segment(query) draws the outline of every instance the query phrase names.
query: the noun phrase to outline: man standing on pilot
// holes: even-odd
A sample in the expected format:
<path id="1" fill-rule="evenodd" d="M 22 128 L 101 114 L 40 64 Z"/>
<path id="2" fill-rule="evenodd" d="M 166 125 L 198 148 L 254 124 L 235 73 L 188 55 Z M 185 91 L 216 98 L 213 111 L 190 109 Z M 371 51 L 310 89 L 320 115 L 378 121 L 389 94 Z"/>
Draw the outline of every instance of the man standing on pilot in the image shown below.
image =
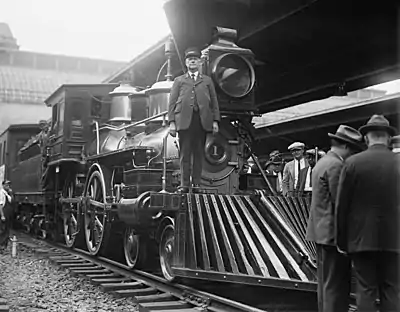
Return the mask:
<path id="1" fill-rule="evenodd" d="M 170 134 L 175 137 L 177 131 L 179 136 L 181 178 L 181 184 L 177 191 L 184 193 L 189 192 L 190 184 L 190 176 L 192 179 L 193 192 L 198 192 L 201 182 L 202 165 L 207 131 L 216 134 L 219 130 L 220 113 L 215 88 L 211 78 L 199 72 L 201 61 L 199 49 L 194 48 L 190 48 L 185 51 L 185 62 L 188 72 L 185 74 L 175 78 L 170 94 L 168 114 L 168 118 L 170 130 Z M 191 159 L 193 156 L 193 166 L 191 166 Z"/>

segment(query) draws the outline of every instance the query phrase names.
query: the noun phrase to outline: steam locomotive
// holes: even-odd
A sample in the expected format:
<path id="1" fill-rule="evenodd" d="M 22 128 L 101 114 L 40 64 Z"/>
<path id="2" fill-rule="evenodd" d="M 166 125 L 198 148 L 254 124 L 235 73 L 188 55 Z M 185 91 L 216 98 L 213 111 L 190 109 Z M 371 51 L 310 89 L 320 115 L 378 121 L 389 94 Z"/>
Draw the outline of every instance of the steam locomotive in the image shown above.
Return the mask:
<path id="1" fill-rule="evenodd" d="M 159 257 L 162 274 L 169 281 L 182 277 L 241 283 L 316 292 L 315 246 L 305 240 L 305 228 L 309 203 L 307 199 L 277 197 L 274 190 L 274 177 L 267 176 L 261 169 L 259 174 L 248 174 L 242 169 L 250 155 L 258 165 L 257 158 L 251 153 L 252 119 L 256 112 L 254 93 L 256 84 L 253 52 L 235 45 L 236 30 L 215 28 L 212 43 L 202 51 L 202 72 L 212 77 L 216 86 L 221 114 L 220 133 L 207 136 L 200 193 L 179 194 L 175 192 L 179 180 L 179 142 L 168 134 L 167 113 L 169 94 L 172 85 L 171 62 L 173 55 L 172 43 L 166 44 L 167 68 L 166 81 L 158 81 L 148 89 L 133 87 L 128 84 L 63 85 L 44 102 L 53 109 L 51 122 L 42 126 L 42 131 L 18 150 L 17 161 L 6 168 L 6 175 L 13 183 L 18 210 L 17 219 L 26 229 L 43 237 L 62 238 L 68 247 L 84 247 L 93 255 L 107 255 L 122 245 L 121 250 L 129 268 L 146 268 L 149 258 Z"/>

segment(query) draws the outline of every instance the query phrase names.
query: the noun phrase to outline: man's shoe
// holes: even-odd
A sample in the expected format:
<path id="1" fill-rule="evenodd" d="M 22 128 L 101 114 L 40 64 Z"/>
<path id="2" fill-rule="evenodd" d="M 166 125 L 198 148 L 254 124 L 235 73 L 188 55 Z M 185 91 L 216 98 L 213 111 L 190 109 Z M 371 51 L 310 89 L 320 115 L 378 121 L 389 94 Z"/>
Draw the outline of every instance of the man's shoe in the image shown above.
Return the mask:
<path id="1" fill-rule="evenodd" d="M 181 187 L 178 187 L 177 193 L 181 193 L 181 194 L 185 193 L 189 193 L 189 189 L 188 187 L 184 187 L 180 186 Z"/>

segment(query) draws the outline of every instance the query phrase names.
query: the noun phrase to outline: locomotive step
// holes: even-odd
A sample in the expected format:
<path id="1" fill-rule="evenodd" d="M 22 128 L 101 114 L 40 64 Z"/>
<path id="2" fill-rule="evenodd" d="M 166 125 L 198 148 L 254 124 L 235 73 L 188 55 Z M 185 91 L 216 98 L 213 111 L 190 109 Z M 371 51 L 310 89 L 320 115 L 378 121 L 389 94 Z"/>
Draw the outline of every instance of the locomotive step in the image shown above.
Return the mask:
<path id="1" fill-rule="evenodd" d="M 157 311 L 174 310 L 181 311 L 181 309 L 186 309 L 191 307 L 191 305 L 183 301 L 163 301 L 159 302 L 155 302 L 139 303 L 139 311 L 147 312 L 148 311 Z"/>
<path id="2" fill-rule="evenodd" d="M 147 288 L 139 289 L 135 289 L 119 290 L 113 291 L 114 294 L 120 297 L 130 297 L 141 296 L 152 295 L 157 294 L 157 290 L 155 288 L 149 287 Z"/>
<path id="3" fill-rule="evenodd" d="M 142 283 L 138 282 L 130 282 L 122 283 L 124 282 L 120 283 L 110 283 L 100 284 L 100 286 L 103 290 L 104 291 L 108 292 L 110 291 L 121 290 L 125 290 L 129 289 L 130 290 L 139 289 L 139 288 L 144 286 Z"/>

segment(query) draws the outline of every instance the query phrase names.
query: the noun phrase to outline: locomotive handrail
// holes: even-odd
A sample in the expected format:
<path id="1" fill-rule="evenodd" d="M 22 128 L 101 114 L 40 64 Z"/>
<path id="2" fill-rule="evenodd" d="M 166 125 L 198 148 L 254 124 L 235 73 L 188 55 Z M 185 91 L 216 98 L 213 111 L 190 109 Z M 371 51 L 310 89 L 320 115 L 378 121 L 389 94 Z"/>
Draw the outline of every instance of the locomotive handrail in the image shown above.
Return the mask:
<path id="1" fill-rule="evenodd" d="M 141 124 L 146 122 L 150 121 L 159 117 L 162 117 L 168 114 L 168 111 L 165 111 L 147 118 L 130 124 L 119 127 L 117 127 L 109 125 L 101 127 L 100 130 L 107 129 L 118 131 L 121 131 Z"/>
<path id="2" fill-rule="evenodd" d="M 163 166 L 162 185 L 162 190 L 161 192 L 165 193 L 166 191 L 166 187 L 167 161 L 167 141 L 169 134 L 169 130 L 165 136 L 164 135 L 163 142 Z M 163 114 L 163 121 L 162 126 L 166 126 L 166 114 Z"/>
<path id="3" fill-rule="evenodd" d="M 272 186 L 258 160 L 258 158 L 251 150 L 250 145 L 249 147 L 247 143 L 246 145 L 251 153 L 251 157 L 252 157 L 256 165 L 260 171 L 261 174 L 266 183 L 272 194 L 276 196 L 277 194 L 275 190 Z"/>

